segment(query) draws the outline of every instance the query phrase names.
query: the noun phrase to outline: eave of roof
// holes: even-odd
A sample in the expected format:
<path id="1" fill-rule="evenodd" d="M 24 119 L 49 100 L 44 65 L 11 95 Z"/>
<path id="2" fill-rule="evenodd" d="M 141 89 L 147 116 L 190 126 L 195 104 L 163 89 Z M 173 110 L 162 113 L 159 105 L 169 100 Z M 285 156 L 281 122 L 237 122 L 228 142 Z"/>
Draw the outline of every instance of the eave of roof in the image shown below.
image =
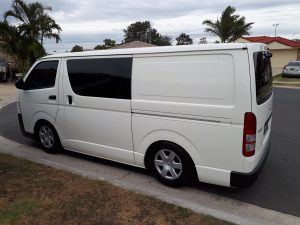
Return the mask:
<path id="1" fill-rule="evenodd" d="M 289 47 L 300 48 L 300 43 L 295 41 L 280 37 L 276 37 L 262 36 L 257 36 L 255 37 L 242 37 L 245 39 L 251 42 L 257 42 L 262 43 L 269 44 L 273 42 L 276 42 L 289 46 Z"/>

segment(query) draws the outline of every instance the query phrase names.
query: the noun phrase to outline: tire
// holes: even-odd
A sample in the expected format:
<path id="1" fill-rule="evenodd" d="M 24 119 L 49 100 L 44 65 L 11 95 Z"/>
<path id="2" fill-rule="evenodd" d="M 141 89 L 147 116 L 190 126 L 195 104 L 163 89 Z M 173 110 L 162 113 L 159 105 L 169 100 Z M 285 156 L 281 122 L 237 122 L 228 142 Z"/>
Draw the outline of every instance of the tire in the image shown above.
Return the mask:
<path id="1" fill-rule="evenodd" d="M 150 149 L 150 153 L 147 158 L 146 166 L 159 181 L 164 184 L 168 186 L 175 187 L 179 187 L 191 182 L 194 181 L 195 169 L 194 163 L 187 153 L 180 147 L 173 143 L 169 142 L 165 142 L 161 144 L 154 146 L 154 148 Z"/>
<path id="2" fill-rule="evenodd" d="M 59 138 L 55 129 L 50 123 L 46 122 L 41 122 L 36 126 L 35 133 L 36 138 L 38 142 L 42 149 L 43 149 L 48 153 L 53 154 L 58 152 L 61 151 L 62 147 Z"/>

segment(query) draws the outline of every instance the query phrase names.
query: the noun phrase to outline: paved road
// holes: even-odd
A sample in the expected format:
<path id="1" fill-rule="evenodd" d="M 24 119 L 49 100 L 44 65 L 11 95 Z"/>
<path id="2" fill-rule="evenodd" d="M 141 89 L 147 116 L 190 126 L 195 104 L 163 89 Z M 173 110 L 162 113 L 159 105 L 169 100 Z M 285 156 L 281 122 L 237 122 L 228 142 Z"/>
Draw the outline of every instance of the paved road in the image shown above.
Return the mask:
<path id="1" fill-rule="evenodd" d="M 272 145 L 270 154 L 264 169 L 253 186 L 246 189 L 231 189 L 205 184 L 195 184 L 194 189 L 198 189 L 207 192 L 230 198 L 262 207 L 298 216 L 300 216 L 300 89 L 293 89 L 275 88 L 274 93 L 273 122 L 272 133 Z M 0 111 L 0 135 L 7 138 L 23 144 L 34 145 L 34 142 L 22 136 L 19 130 L 16 114 L 16 104 L 14 103 L 7 106 Z M 131 170 L 130 168 L 114 163 L 111 164 L 118 167 Z M 143 175 L 143 171 L 132 169 Z M 95 160 L 90 157 L 84 157 L 87 160 Z M 83 157 L 75 153 L 73 157 Z M 99 160 L 100 163 L 111 163 Z M 71 155 L 74 153 L 64 153 Z"/>

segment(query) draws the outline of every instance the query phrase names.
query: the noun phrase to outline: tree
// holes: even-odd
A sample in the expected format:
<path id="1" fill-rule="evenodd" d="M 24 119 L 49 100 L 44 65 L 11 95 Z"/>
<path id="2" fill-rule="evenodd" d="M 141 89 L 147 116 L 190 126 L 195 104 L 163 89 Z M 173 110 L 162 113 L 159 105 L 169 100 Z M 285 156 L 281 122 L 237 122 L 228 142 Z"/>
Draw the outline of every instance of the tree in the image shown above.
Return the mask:
<path id="1" fill-rule="evenodd" d="M 116 46 L 116 41 L 111 39 L 105 39 L 103 40 L 104 44 L 103 46 L 106 48 L 111 48 Z"/>
<path id="2" fill-rule="evenodd" d="M 72 52 L 82 52 L 83 51 L 83 47 L 78 45 L 77 45 L 73 46 L 73 47 L 71 51 Z"/>
<path id="3" fill-rule="evenodd" d="M 57 44 L 61 39 L 59 34 L 61 30 L 62 31 L 61 27 L 57 24 L 56 23 L 54 19 L 47 15 L 43 15 L 41 18 L 40 23 L 40 42 L 42 46 L 43 44 L 44 38 L 51 39 L 55 39 Z M 55 31 L 56 29 L 57 33 L 53 32 L 54 29 Z"/>
<path id="4" fill-rule="evenodd" d="M 57 42 L 60 40 L 59 32 L 63 29 L 57 24 L 56 24 L 55 20 L 48 15 L 45 11 L 51 11 L 52 9 L 51 7 L 47 7 L 38 2 L 30 3 L 27 4 L 24 0 L 14 0 L 11 6 L 11 9 L 4 13 L 4 18 L 6 21 L 8 17 L 13 17 L 19 23 L 18 28 L 20 34 L 32 39 L 38 40 L 43 46 L 43 38 L 55 38 Z"/>
<path id="5" fill-rule="evenodd" d="M 94 47 L 94 50 L 102 50 L 107 49 L 103 46 L 105 45 L 98 45 Z"/>
<path id="6" fill-rule="evenodd" d="M 172 38 L 166 35 L 163 35 L 156 33 L 156 35 L 153 35 L 153 41 L 150 43 L 158 46 L 170 46 L 171 44 Z"/>
<path id="7" fill-rule="evenodd" d="M 17 65 L 17 69 L 22 72 L 24 72 L 29 69 L 30 66 L 39 58 L 46 54 L 44 49 L 42 45 L 36 40 L 26 36 L 22 35 L 19 30 L 18 27 L 9 25 L 7 22 L 0 22 L 0 38 L 1 40 L 0 45 L 0 49 L 8 54 L 13 58 Z"/>
<path id="8" fill-rule="evenodd" d="M 202 37 L 201 39 L 200 37 L 199 44 L 207 44 L 208 43 L 206 37 Z"/>
<path id="9" fill-rule="evenodd" d="M 103 40 L 104 44 L 103 45 L 99 45 L 95 46 L 95 48 L 93 49 L 97 50 L 108 49 L 116 46 L 116 41 L 111 39 L 105 39 Z"/>
<path id="10" fill-rule="evenodd" d="M 244 35 L 249 35 L 249 31 L 254 23 L 246 23 L 245 21 L 245 17 L 240 17 L 240 15 L 236 14 L 235 15 L 236 10 L 234 7 L 228 6 L 222 13 L 221 17 L 214 22 L 211 20 L 204 20 L 202 24 L 207 26 L 205 29 L 205 31 L 215 36 L 219 37 L 222 43 L 229 42 L 233 42 Z"/>
<path id="11" fill-rule="evenodd" d="M 157 31 L 154 27 L 153 29 L 150 21 L 145 21 L 141 22 L 139 21 L 129 25 L 126 29 L 123 30 L 124 34 L 124 42 L 126 43 L 134 41 L 140 41 L 153 44 L 155 45 L 162 46 L 171 45 L 171 39 L 169 36 L 163 35 L 157 32 Z"/>
<path id="12" fill-rule="evenodd" d="M 192 45 L 193 43 L 193 41 L 190 37 L 190 36 L 185 33 L 181 33 L 176 39 L 177 43 L 176 45 Z"/>

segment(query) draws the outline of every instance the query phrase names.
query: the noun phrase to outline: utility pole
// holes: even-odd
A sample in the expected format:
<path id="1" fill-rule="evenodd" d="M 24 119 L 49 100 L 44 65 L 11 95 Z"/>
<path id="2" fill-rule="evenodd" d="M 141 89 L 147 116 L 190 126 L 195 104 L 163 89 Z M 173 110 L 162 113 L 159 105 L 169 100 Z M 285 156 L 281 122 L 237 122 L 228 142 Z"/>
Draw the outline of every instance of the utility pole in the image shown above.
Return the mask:
<path id="1" fill-rule="evenodd" d="M 151 37 L 151 30 L 149 27 L 146 32 L 146 38 L 149 44 L 150 43 L 151 45 L 151 40 L 152 42 Z"/>
<path id="2" fill-rule="evenodd" d="M 277 24 L 273 24 L 273 25 L 275 28 L 275 38 L 277 35 L 277 27 L 279 26 L 278 22 Z"/>

